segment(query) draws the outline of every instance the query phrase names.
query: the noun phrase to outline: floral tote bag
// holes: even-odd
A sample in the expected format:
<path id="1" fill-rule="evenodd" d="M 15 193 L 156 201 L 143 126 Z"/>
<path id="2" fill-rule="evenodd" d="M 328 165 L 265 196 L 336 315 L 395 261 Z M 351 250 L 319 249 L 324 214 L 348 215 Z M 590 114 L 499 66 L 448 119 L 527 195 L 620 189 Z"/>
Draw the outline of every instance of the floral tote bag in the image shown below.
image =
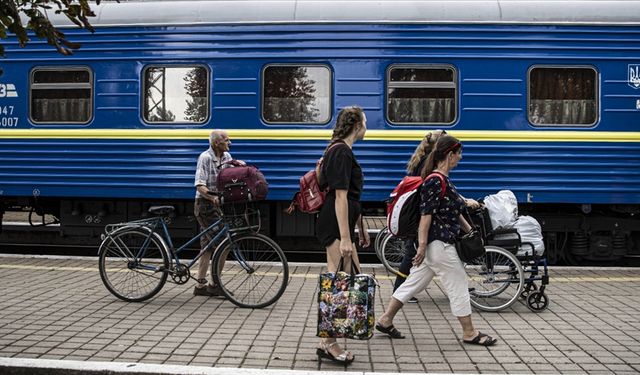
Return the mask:
<path id="1" fill-rule="evenodd" d="M 372 337 L 375 323 L 374 308 L 376 280 L 372 275 L 358 273 L 352 261 L 352 273 L 347 273 L 342 271 L 321 273 L 319 279 L 317 336 L 325 338 L 333 338 L 368 339 Z M 342 270 L 342 259 L 338 268 Z"/>

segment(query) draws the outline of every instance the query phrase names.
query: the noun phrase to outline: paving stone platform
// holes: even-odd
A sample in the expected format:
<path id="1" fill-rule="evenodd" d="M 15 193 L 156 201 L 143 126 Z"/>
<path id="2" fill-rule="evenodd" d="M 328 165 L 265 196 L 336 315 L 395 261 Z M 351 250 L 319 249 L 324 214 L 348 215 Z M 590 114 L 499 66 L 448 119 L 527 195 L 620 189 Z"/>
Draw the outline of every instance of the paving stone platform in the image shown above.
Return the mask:
<path id="1" fill-rule="evenodd" d="M 12 358 L 201 366 L 219 369 L 229 368 L 313 371 L 342 371 L 388 373 L 491 373 L 640 374 L 640 269 L 624 268 L 550 268 L 551 281 L 547 291 L 550 301 L 549 309 L 541 313 L 533 313 L 521 302 L 499 313 L 474 312 L 474 320 L 478 328 L 499 338 L 497 346 L 490 348 L 462 345 L 458 321 L 451 315 L 448 302 L 437 281 L 418 296 L 419 303 L 406 305 L 396 319 L 396 326 L 407 335 L 406 339 L 393 341 L 383 335 L 376 335 L 369 341 L 341 341 L 356 357 L 356 361 L 347 368 L 325 361 L 318 363 L 315 352 L 318 340 L 315 336 L 316 311 L 315 293 L 320 264 L 291 264 L 291 281 L 283 297 L 273 306 L 260 310 L 241 309 L 223 300 L 192 295 L 193 284 L 177 285 L 168 283 L 160 294 L 145 303 L 125 303 L 108 293 L 99 277 L 96 258 L 51 258 L 0 256 L 0 356 L 5 364 Z M 378 265 L 364 265 L 363 272 L 376 273 L 381 286 L 377 295 L 376 308 L 379 315 L 383 311 L 391 295 L 393 279 Z"/>

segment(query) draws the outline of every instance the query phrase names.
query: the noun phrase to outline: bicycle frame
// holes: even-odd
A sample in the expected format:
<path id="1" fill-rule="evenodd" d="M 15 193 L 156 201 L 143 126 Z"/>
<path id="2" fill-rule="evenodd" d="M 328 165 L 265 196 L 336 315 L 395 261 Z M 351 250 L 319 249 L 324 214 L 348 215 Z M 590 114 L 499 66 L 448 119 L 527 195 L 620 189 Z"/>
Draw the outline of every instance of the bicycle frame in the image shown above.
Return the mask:
<path id="1" fill-rule="evenodd" d="M 231 231 L 229 226 L 222 217 L 217 220 L 208 227 L 176 249 L 169 233 L 168 227 L 162 217 L 140 220 L 126 223 L 121 227 L 142 227 L 148 229 L 149 232 L 145 241 L 140 247 L 137 254 L 130 254 L 135 260 L 135 266 L 142 269 L 155 270 L 155 267 L 147 266 L 139 262 L 144 256 L 154 233 L 159 234 L 166 244 L 171 257 L 176 265 L 181 265 L 180 259 L 178 255 L 180 253 L 195 242 L 200 240 L 205 235 L 212 231 L 217 227 L 220 227 L 215 235 L 186 266 L 189 270 L 211 247 L 225 236 L 231 242 Z M 241 253 L 234 247 L 232 250 L 241 267 L 248 272 L 252 271 Z"/>

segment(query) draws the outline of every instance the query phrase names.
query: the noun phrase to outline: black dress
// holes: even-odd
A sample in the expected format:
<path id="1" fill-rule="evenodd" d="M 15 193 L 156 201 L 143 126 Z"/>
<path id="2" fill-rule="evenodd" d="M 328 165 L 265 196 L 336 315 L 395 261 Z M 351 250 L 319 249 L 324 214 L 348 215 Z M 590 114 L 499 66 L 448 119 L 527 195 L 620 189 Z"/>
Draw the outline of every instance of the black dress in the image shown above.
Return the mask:
<path id="1" fill-rule="evenodd" d="M 335 210 L 335 189 L 341 189 L 348 190 L 347 196 L 348 206 L 348 214 L 349 230 L 351 234 L 351 240 L 355 242 L 355 228 L 357 220 L 361 212 L 360 198 L 363 186 L 363 175 L 362 170 L 355 157 L 351 149 L 347 144 L 335 146 L 328 151 L 323 160 L 322 167 L 322 171 L 323 179 L 329 187 L 329 191 L 324 204 L 319 213 L 316 225 L 316 234 L 319 242 L 325 247 L 331 246 L 336 239 L 340 240 L 340 233 Z"/>

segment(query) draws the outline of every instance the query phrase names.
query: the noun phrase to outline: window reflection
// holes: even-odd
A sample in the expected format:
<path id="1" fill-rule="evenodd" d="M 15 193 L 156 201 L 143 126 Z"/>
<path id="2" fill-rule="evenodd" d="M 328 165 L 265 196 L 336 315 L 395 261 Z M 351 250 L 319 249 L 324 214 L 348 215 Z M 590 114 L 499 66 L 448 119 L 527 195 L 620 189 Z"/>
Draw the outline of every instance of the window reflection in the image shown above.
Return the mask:
<path id="1" fill-rule="evenodd" d="M 330 70 L 326 67 L 316 66 L 269 66 L 264 70 L 263 99 L 263 117 L 266 122 L 273 123 L 291 123 L 322 124 L 328 122 L 331 116 L 330 85 L 331 81 Z"/>
<path id="2" fill-rule="evenodd" d="M 207 120 L 209 111 L 209 81 L 207 68 L 202 67 L 150 67 L 145 70 L 144 77 L 144 107 L 143 114 L 145 121 L 152 123 L 202 123 Z"/>

